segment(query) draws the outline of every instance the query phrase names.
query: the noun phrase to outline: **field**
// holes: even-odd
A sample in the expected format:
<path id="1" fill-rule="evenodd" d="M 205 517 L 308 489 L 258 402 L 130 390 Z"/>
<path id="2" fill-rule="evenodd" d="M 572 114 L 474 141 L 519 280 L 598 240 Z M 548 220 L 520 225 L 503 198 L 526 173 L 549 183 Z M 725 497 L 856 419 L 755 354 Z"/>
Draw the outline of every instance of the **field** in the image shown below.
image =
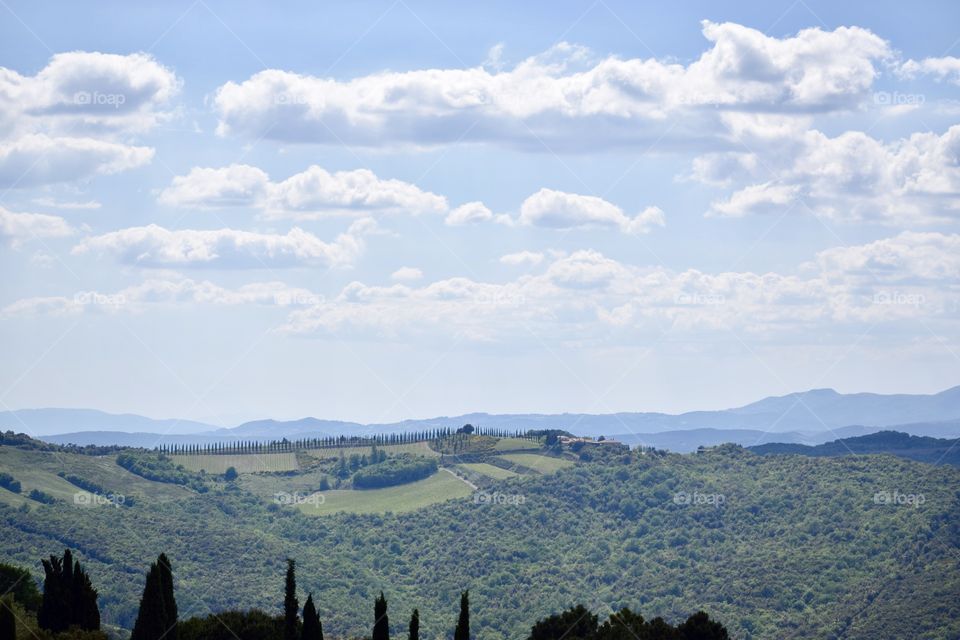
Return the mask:
<path id="1" fill-rule="evenodd" d="M 321 449 L 310 449 L 306 451 L 307 455 L 319 459 L 333 459 L 338 458 L 343 455 L 348 457 L 353 454 L 362 455 L 370 454 L 371 446 L 360 446 L 358 447 L 327 448 Z M 418 442 L 396 445 L 386 445 L 377 447 L 391 455 L 403 453 L 431 457 L 436 457 L 440 455 L 439 453 L 430 448 L 427 442 Z"/>
<path id="2" fill-rule="evenodd" d="M 493 449 L 497 451 L 522 450 L 536 450 L 540 449 L 541 445 L 539 442 L 530 440 L 529 439 L 508 437 L 506 438 L 499 439 Z"/>
<path id="3" fill-rule="evenodd" d="M 487 463 L 463 463 L 458 465 L 472 472 L 498 480 L 506 479 L 519 476 L 519 474 L 513 471 L 509 470 Z"/>
<path id="4" fill-rule="evenodd" d="M 506 454 L 499 456 L 499 458 L 516 465 L 521 466 L 542 474 L 551 474 L 563 469 L 573 466 L 575 463 L 569 460 L 528 453 L 519 453 L 517 454 Z"/>
<path id="5" fill-rule="evenodd" d="M 187 470 L 198 472 L 202 470 L 212 474 L 223 474 L 231 465 L 239 473 L 294 471 L 298 469 L 296 453 L 283 453 L 202 455 L 174 455 L 170 456 L 175 465 L 181 465 Z"/>
<path id="6" fill-rule="evenodd" d="M 450 472 L 442 469 L 435 474 L 425 479 L 411 483 L 382 489 L 358 490 L 334 490 L 318 493 L 297 505 L 303 514 L 314 515 L 326 515 L 336 513 L 374 514 L 410 512 L 434 504 L 471 495 L 473 491 L 470 486 Z"/>

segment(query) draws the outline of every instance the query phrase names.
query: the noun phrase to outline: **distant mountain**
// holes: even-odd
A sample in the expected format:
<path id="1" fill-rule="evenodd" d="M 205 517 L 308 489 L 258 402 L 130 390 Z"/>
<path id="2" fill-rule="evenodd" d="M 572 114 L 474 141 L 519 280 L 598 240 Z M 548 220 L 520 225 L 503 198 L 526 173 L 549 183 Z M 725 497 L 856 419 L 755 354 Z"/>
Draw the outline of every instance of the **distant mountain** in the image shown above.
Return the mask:
<path id="1" fill-rule="evenodd" d="M 45 436 L 82 431 L 125 432 L 147 432 L 161 434 L 195 434 L 216 430 L 215 426 L 190 420 L 168 419 L 155 419 L 133 414 L 115 414 L 89 409 L 40 408 L 42 409 L 26 409 L 0 412 L 0 429 L 27 433 L 33 436 Z"/>
<path id="2" fill-rule="evenodd" d="M 591 436 L 607 435 L 638 443 L 648 436 L 649 443 L 678 451 L 714 443 L 715 438 L 746 444 L 771 441 L 764 433 L 784 434 L 778 439 L 819 445 L 839 429 L 855 425 L 860 429 L 842 435 L 861 435 L 889 427 L 917 435 L 949 436 L 960 421 L 960 390 L 959 386 L 935 394 L 927 395 L 855 393 L 842 394 L 830 389 L 820 389 L 767 398 L 744 406 L 725 410 L 688 412 L 676 415 L 650 412 L 626 412 L 610 414 L 499 414 L 477 413 L 384 423 L 365 424 L 308 417 L 292 421 L 262 420 L 247 422 L 232 428 L 219 428 L 191 421 L 157 420 L 131 415 L 120 416 L 87 410 L 42 409 L 0 413 L 0 428 L 27 432 L 45 438 L 57 433 L 57 443 L 68 436 L 78 443 L 86 442 L 78 431 L 124 432 L 148 439 L 164 434 L 167 442 L 200 443 L 207 440 L 172 439 L 168 436 L 200 436 L 215 438 L 271 439 L 408 432 L 448 427 L 455 428 L 467 423 L 485 427 L 511 430 L 560 429 Z M 109 433 L 96 435 L 96 444 L 109 444 Z M 681 431 L 701 431 L 681 437 L 669 435 Z"/>
<path id="3" fill-rule="evenodd" d="M 960 446 L 957 439 L 945 439 L 912 435 L 896 431 L 881 431 L 873 434 L 841 439 L 814 446 L 792 443 L 770 443 L 749 447 L 750 450 L 762 455 L 785 454 L 795 454 L 819 457 L 832 457 L 856 454 L 888 454 L 928 463 L 960 466 Z"/>
<path id="4" fill-rule="evenodd" d="M 49 443 L 65 445 L 71 444 L 80 446 L 93 445 L 101 446 L 112 445 L 131 447 L 153 448 L 162 444 L 170 445 L 175 444 L 185 445 L 190 444 L 203 445 L 229 441 L 240 438 L 222 435 L 164 434 L 145 432 L 93 431 L 81 431 L 40 437 L 39 439 Z"/>

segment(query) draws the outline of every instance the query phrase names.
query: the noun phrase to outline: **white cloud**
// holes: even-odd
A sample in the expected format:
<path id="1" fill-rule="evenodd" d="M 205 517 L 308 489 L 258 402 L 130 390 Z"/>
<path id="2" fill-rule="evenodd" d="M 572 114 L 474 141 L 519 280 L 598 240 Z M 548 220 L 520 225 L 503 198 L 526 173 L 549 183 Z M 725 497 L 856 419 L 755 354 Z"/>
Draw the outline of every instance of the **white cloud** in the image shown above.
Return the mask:
<path id="1" fill-rule="evenodd" d="M 396 281 L 406 282 L 419 280 L 423 277 L 423 273 L 420 269 L 412 267 L 402 267 L 391 274 L 391 278 Z"/>
<path id="2" fill-rule="evenodd" d="M 594 227 L 614 228 L 627 233 L 648 233 L 654 225 L 663 226 L 665 222 L 663 212 L 657 207 L 649 207 L 631 219 L 617 206 L 599 197 L 574 194 L 544 188 L 526 199 L 521 206 L 519 222 L 525 225 L 559 229 Z"/>
<path id="3" fill-rule="evenodd" d="M 353 263 L 364 248 L 363 235 L 370 231 L 370 224 L 362 220 L 353 224 L 348 232 L 341 234 L 332 242 L 324 242 L 314 235 L 299 228 L 294 228 L 284 235 L 259 233 L 226 228 L 214 230 L 170 230 L 154 224 L 143 227 L 133 227 L 85 239 L 72 249 L 75 256 L 90 253 L 114 255 L 121 262 L 148 267 L 203 266 L 226 268 L 273 268 L 316 265 L 323 266 L 341 266 Z"/>
<path id="4" fill-rule="evenodd" d="M 90 138 L 54 138 L 41 134 L 23 136 L 12 142 L 0 142 L 0 186 L 22 187 L 86 179 L 96 175 L 111 174 L 138 167 L 150 162 L 155 151 L 147 147 L 137 147 Z"/>
<path id="5" fill-rule="evenodd" d="M 937 58 L 928 58 L 918 61 L 912 59 L 905 62 L 898 68 L 899 75 L 909 78 L 913 78 L 920 75 L 929 75 L 940 81 L 945 81 L 960 85 L 960 58 L 949 56 Z"/>
<path id="6" fill-rule="evenodd" d="M 487 283 L 456 277 L 417 287 L 399 284 L 381 288 L 354 281 L 326 302 L 292 313 L 283 331 L 296 334 L 355 334 L 377 337 L 435 340 L 438 335 L 460 336 L 469 340 L 528 343 L 532 333 L 547 344 L 627 343 L 669 332 L 672 337 L 695 336 L 699 341 L 714 333 L 726 340 L 731 330 L 762 340 L 819 341 L 832 338 L 849 342 L 851 331 L 859 335 L 876 326 L 924 318 L 930 322 L 956 326 L 956 306 L 960 301 L 960 235 L 902 233 L 896 237 L 860 246 L 838 247 L 821 253 L 801 269 L 802 275 L 742 272 L 707 273 L 693 269 L 677 271 L 661 267 L 631 267 L 589 249 L 556 258 L 541 275 L 526 275 L 505 283 Z"/>
<path id="7" fill-rule="evenodd" d="M 52 238 L 70 236 L 73 230 L 63 218 L 51 215 L 31 213 L 12 212 L 0 206 L 0 240 L 15 246 L 34 238 Z"/>
<path id="8" fill-rule="evenodd" d="M 0 313 L 4 317 L 58 316 L 85 313 L 114 313 L 119 312 L 140 313 L 155 305 L 254 305 L 300 308 L 324 303 L 324 296 L 299 287 L 294 287 L 278 281 L 249 283 L 234 289 L 222 287 L 207 280 L 199 281 L 186 278 L 172 279 L 151 278 L 141 283 L 112 292 L 103 292 L 90 290 L 80 291 L 69 297 L 63 296 L 37 297 L 21 299 L 4 307 Z"/>
<path id="9" fill-rule="evenodd" d="M 366 215 L 372 213 L 441 213 L 447 210 L 446 198 L 420 189 L 415 185 L 394 179 L 381 179 L 368 169 L 361 169 L 331 173 L 315 165 L 280 182 L 273 182 L 263 170 L 247 165 L 231 165 L 223 168 L 194 168 L 185 176 L 176 176 L 171 185 L 160 194 L 160 201 L 168 205 L 201 208 L 217 208 L 239 206 L 258 207 L 272 217 L 308 219 L 332 215 Z"/>
<path id="10" fill-rule="evenodd" d="M 582 47 L 562 43 L 505 71 L 495 66 L 378 73 L 343 81 L 271 69 L 260 72 L 241 83 L 229 82 L 218 89 L 214 99 L 221 135 L 266 136 L 283 141 L 380 146 L 391 144 L 428 146 L 465 140 L 526 145 L 542 150 L 542 140 L 552 147 L 573 150 L 626 145 L 659 139 L 666 132 L 665 121 L 674 115 L 670 136 L 715 145 L 719 135 L 709 124 L 717 124 L 717 105 L 728 111 L 784 113 L 815 113 L 856 108 L 867 98 L 881 62 L 893 55 L 887 42 L 867 30 L 845 26 L 832 31 L 806 29 L 791 37 L 777 39 L 738 24 L 703 22 L 702 33 L 712 45 L 690 65 L 646 59 L 597 58 Z"/>
<path id="11" fill-rule="evenodd" d="M 518 252 L 504 255 L 498 260 L 503 264 L 512 266 L 525 265 L 530 265 L 534 266 L 539 264 L 543 261 L 544 257 L 543 253 L 527 251 Z"/>
<path id="12" fill-rule="evenodd" d="M 452 226 L 459 226 L 489 221 L 494 219 L 494 213 L 481 202 L 477 201 L 473 201 L 459 206 L 451 211 L 445 218 L 445 224 Z"/>
<path id="13" fill-rule="evenodd" d="M 957 161 L 960 144 L 960 125 L 955 125 L 941 135 L 933 133 L 914 133 L 908 138 L 885 143 L 861 132 L 851 131 L 832 137 L 815 130 L 784 139 L 771 139 L 766 144 L 756 145 L 752 161 L 738 163 L 729 173 L 731 180 L 744 181 L 744 167 L 751 167 L 752 176 L 763 180 L 742 187 L 727 197 L 712 204 L 711 212 L 719 215 L 738 216 L 762 212 L 783 211 L 797 201 L 801 206 L 792 207 L 797 211 L 809 211 L 826 218 L 848 221 L 871 220 L 894 225 L 931 222 L 955 219 L 960 211 L 960 165 Z M 709 182 L 716 184 L 723 181 L 724 172 L 717 170 L 709 174 Z"/>

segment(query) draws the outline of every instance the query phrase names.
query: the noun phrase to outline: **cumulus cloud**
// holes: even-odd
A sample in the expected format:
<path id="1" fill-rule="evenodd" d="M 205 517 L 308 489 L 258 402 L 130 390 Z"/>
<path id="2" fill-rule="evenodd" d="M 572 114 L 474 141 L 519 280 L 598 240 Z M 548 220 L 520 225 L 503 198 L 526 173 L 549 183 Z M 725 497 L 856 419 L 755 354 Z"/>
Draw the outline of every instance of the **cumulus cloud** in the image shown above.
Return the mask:
<path id="1" fill-rule="evenodd" d="M 544 258 L 544 254 L 539 252 L 522 251 L 501 256 L 499 261 L 503 264 L 512 266 L 525 265 L 529 265 L 534 266 L 540 264 Z"/>
<path id="2" fill-rule="evenodd" d="M 904 77 L 913 78 L 922 75 L 929 75 L 940 81 L 945 81 L 960 85 L 960 58 L 949 56 L 937 58 L 928 58 L 918 61 L 912 59 L 905 62 L 898 68 L 898 74 Z"/>
<path id="3" fill-rule="evenodd" d="M 473 201 L 457 207 L 448 214 L 445 219 L 445 224 L 452 226 L 460 226 L 489 221 L 494 219 L 494 213 L 482 203 L 478 201 Z"/>
<path id="4" fill-rule="evenodd" d="M 725 198 L 712 203 L 710 214 L 736 216 L 784 210 L 796 202 L 802 204 L 794 210 L 809 211 L 826 218 L 846 221 L 873 220 L 889 224 L 925 223 L 956 218 L 960 208 L 960 164 L 956 161 L 960 150 L 960 125 L 955 125 L 942 134 L 916 133 L 907 138 L 886 143 L 861 132 L 849 131 L 832 138 L 817 130 L 756 146 L 751 160 L 737 163 L 729 175 L 743 181 L 744 168 L 751 166 L 754 178 L 763 177 L 762 181 L 743 186 Z M 718 163 L 713 166 L 710 180 L 716 183 L 725 177 Z"/>
<path id="5" fill-rule="evenodd" d="M 839 247 L 822 252 L 795 274 L 683 270 L 627 265 L 589 249 L 556 258 L 542 272 L 503 283 L 480 282 L 466 278 L 451 278 L 416 287 L 400 284 L 383 287 L 354 282 L 323 303 L 291 313 L 282 331 L 305 335 L 358 334 L 377 337 L 435 338 L 438 332 L 480 341 L 529 341 L 532 333 L 545 341 L 635 343 L 639 336 L 655 336 L 666 330 L 681 336 L 688 332 L 700 339 L 712 332 L 736 331 L 762 339 L 801 339 L 806 335 L 817 341 L 833 334 L 847 341 L 851 330 L 859 333 L 876 324 L 925 319 L 933 322 L 956 323 L 955 310 L 960 298 L 960 235 L 904 233 L 889 239 L 858 246 Z"/>
<path id="6" fill-rule="evenodd" d="M 12 212 L 0 206 L 0 241 L 16 246 L 28 240 L 35 238 L 53 238 L 69 236 L 74 232 L 71 226 L 61 217 L 43 214 L 32 213 Z"/>
<path id="7" fill-rule="evenodd" d="M 78 291 L 71 296 L 32 297 L 19 300 L 4 307 L 0 313 L 3 317 L 58 316 L 86 313 L 115 313 L 119 312 L 140 313 L 155 305 L 178 305 L 190 307 L 196 305 L 244 305 L 248 304 L 294 308 L 301 308 L 323 303 L 324 299 L 322 295 L 277 281 L 250 283 L 233 289 L 220 286 L 207 280 L 199 281 L 187 278 L 170 279 L 150 278 L 141 283 L 112 292 L 90 290 Z"/>
<path id="8" fill-rule="evenodd" d="M 364 248 L 363 236 L 370 231 L 370 225 L 362 220 L 353 224 L 348 232 L 341 234 L 332 242 L 324 242 L 312 234 L 299 228 L 294 228 L 285 234 L 269 234 L 226 228 L 214 230 L 170 230 L 155 224 L 124 229 L 85 239 L 73 248 L 72 253 L 78 255 L 91 253 L 112 255 L 122 262 L 147 267 L 175 267 L 179 266 L 233 268 L 272 268 L 306 266 L 343 266 L 353 263 Z"/>
<path id="9" fill-rule="evenodd" d="M 331 173 L 315 165 L 280 182 L 272 182 L 267 174 L 259 168 L 236 164 L 221 168 L 194 168 L 187 175 L 175 177 L 171 185 L 160 194 L 159 200 L 168 205 L 198 208 L 215 208 L 246 206 L 261 208 L 268 216 L 307 219 L 333 215 L 365 215 L 371 213 L 443 213 L 448 207 L 446 198 L 423 190 L 412 184 L 394 179 L 381 179 L 368 169 L 361 169 Z"/>
<path id="10" fill-rule="evenodd" d="M 386 144 L 429 146 L 466 140 L 526 145 L 542 150 L 542 143 L 569 150 L 616 146 L 663 138 L 666 120 L 672 119 L 671 137 L 715 144 L 718 107 L 725 111 L 785 113 L 818 113 L 856 108 L 868 95 L 881 63 L 893 54 L 887 42 L 865 29 L 845 26 L 828 32 L 815 27 L 781 39 L 738 24 L 703 22 L 702 32 L 710 45 L 698 59 L 687 65 L 651 59 L 598 58 L 585 48 L 564 43 L 505 70 L 495 66 L 378 73 L 343 81 L 273 69 L 265 70 L 240 83 L 229 82 L 218 89 L 214 99 L 221 135 L 265 136 L 284 141 L 382 146 Z"/>
<path id="11" fill-rule="evenodd" d="M 24 76 L 12 69 L 0 67 L 0 185 L 22 187 L 79 180 L 129 169 L 148 163 L 153 155 L 153 149 L 130 145 L 129 136 L 147 131 L 172 116 L 166 105 L 180 89 L 180 82 L 174 73 L 145 54 L 120 55 L 80 51 L 55 54 L 46 67 L 33 76 Z"/>
<path id="12" fill-rule="evenodd" d="M 41 134 L 31 134 L 9 142 L 0 142 L 0 186 L 11 187 L 15 186 L 24 187 L 85 179 L 98 175 L 112 174 L 144 165 L 150 162 L 155 151 L 147 147 L 137 147 L 90 138 L 54 138 Z"/>
<path id="13" fill-rule="evenodd" d="M 419 280 L 423 277 L 423 273 L 420 269 L 412 267 L 402 267 L 391 274 L 391 278 L 396 281 L 406 282 Z"/>
<path id="14" fill-rule="evenodd" d="M 649 232 L 653 226 L 663 226 L 665 222 L 663 212 L 657 207 L 649 207 L 632 218 L 627 216 L 619 207 L 599 197 L 574 194 L 543 188 L 526 199 L 521 206 L 519 222 L 524 225 L 561 229 L 595 227 L 618 229 L 623 232 L 636 234 Z"/>

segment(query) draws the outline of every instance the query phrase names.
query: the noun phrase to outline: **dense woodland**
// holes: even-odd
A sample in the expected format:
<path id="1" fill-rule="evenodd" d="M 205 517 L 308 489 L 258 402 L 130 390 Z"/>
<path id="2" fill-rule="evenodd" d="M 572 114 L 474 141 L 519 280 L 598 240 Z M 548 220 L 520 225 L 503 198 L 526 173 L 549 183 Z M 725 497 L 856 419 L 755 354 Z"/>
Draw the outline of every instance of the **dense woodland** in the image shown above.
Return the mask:
<path id="1" fill-rule="evenodd" d="M 960 506 L 958 470 L 882 456 L 830 458 L 755 455 L 737 446 L 724 446 L 688 456 L 590 447 L 576 453 L 554 444 L 543 451 L 579 462 L 558 473 L 493 481 L 485 489 L 524 496 L 523 503 L 479 505 L 470 500 L 454 500 L 404 514 L 314 516 L 272 503 L 250 492 L 246 483 L 177 470 L 187 481 L 155 483 L 149 492 L 126 491 L 135 501 L 132 507 L 77 509 L 63 503 L 22 508 L 0 505 L 3 559 L 40 575 L 36 559 L 66 545 L 78 550 L 98 591 L 104 629 L 133 628 L 139 608 L 129 595 L 143 590 L 143 570 L 162 548 L 177 562 L 180 612 L 274 610 L 262 593 L 284 570 L 286 557 L 297 557 L 300 585 L 309 593 L 324 627 L 347 637 L 370 633 L 368 605 L 383 591 L 404 619 L 417 607 L 424 637 L 442 636 L 456 625 L 459 595 L 469 588 L 476 640 L 525 637 L 535 623 L 580 602 L 593 612 L 641 612 L 660 616 L 677 627 L 694 611 L 706 610 L 738 638 L 890 637 L 947 638 L 960 636 Z M 127 489 L 96 478 L 94 466 L 119 463 L 117 454 L 100 457 L 17 447 L 12 478 L 43 467 L 95 482 L 108 491 Z M 877 504 L 875 494 L 885 491 L 924 495 L 923 505 Z M 299 476 L 262 474 L 262 480 L 283 487 Z M 488 445 L 481 436 L 457 446 L 470 450 Z M 722 494 L 722 503 L 696 499 Z"/>

